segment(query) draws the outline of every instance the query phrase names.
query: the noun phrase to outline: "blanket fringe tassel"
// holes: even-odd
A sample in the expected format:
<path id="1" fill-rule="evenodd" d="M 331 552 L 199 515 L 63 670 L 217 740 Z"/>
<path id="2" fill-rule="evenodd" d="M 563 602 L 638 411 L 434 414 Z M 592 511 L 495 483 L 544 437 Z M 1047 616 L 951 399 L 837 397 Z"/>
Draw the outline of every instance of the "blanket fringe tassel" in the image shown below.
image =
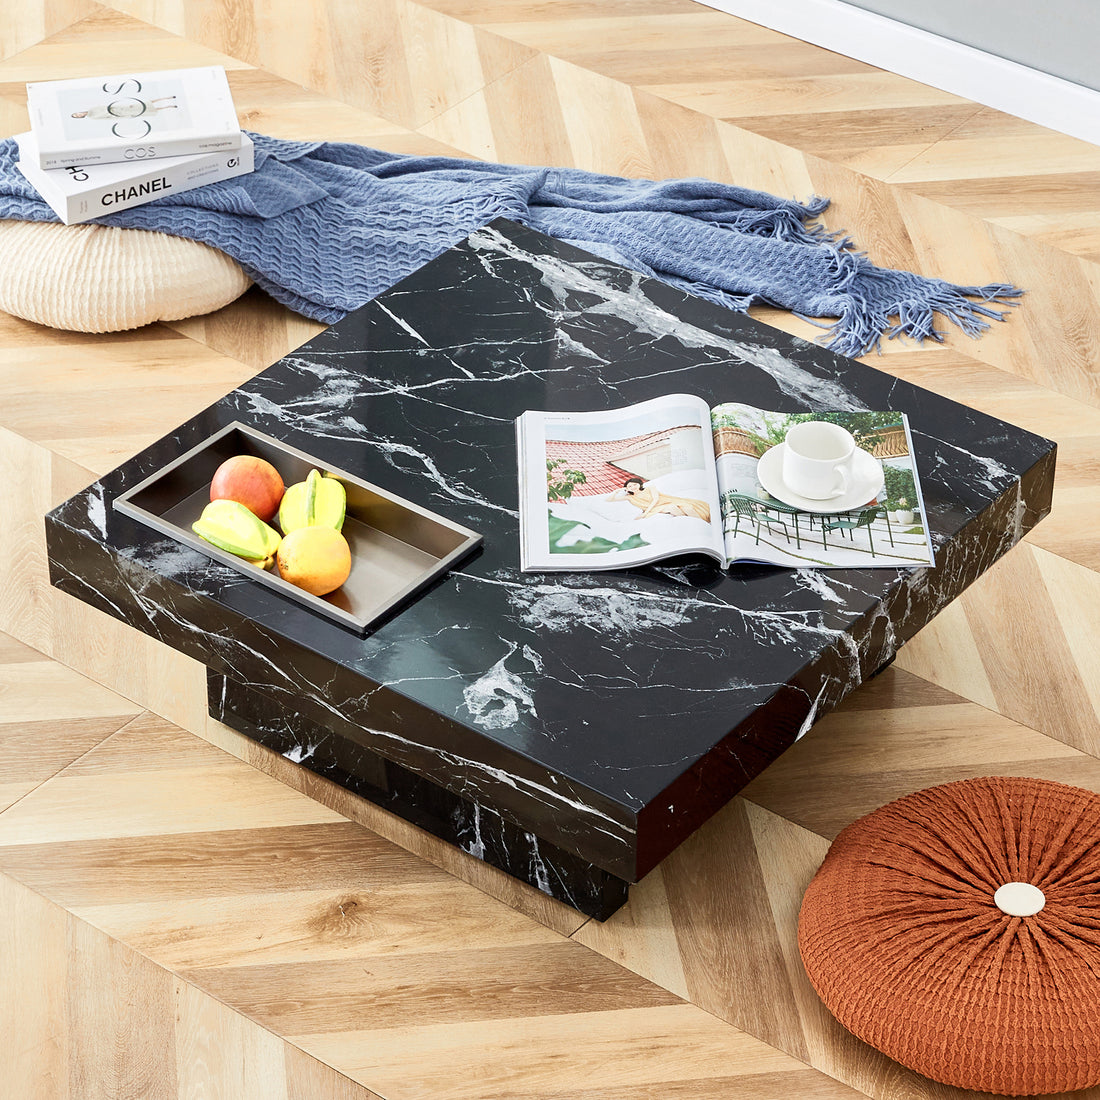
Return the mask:
<path id="1" fill-rule="evenodd" d="M 881 340 L 906 336 L 918 342 L 931 340 L 942 344 L 948 332 L 935 326 L 937 315 L 973 339 L 989 329 L 991 321 L 1003 321 L 1025 291 L 1009 284 L 996 283 L 979 286 L 958 285 L 913 273 L 877 268 L 861 254 L 838 248 L 835 254 L 835 275 L 825 293 L 833 306 L 825 315 L 838 318 L 832 322 L 803 318 L 826 330 L 825 346 L 840 354 L 852 357 L 881 351 Z"/>

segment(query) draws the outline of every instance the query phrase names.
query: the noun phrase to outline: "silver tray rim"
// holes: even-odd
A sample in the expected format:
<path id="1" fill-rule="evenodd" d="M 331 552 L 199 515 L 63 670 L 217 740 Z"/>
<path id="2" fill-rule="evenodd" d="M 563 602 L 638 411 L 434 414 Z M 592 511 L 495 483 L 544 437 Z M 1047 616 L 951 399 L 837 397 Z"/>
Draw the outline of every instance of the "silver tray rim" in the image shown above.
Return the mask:
<path id="1" fill-rule="evenodd" d="M 215 560 L 232 567 L 246 577 L 265 585 L 289 599 L 365 637 L 372 625 L 445 573 L 484 541 L 481 534 L 314 456 L 240 421 L 234 420 L 161 467 L 114 499 L 111 506 L 124 515 Z M 368 617 L 359 617 L 286 581 L 276 574 L 261 569 L 209 543 L 188 531 L 135 504 L 133 499 L 165 476 L 234 431 L 241 433 L 368 491 L 447 528 L 462 537 L 462 541 L 433 566 L 382 603 Z"/>

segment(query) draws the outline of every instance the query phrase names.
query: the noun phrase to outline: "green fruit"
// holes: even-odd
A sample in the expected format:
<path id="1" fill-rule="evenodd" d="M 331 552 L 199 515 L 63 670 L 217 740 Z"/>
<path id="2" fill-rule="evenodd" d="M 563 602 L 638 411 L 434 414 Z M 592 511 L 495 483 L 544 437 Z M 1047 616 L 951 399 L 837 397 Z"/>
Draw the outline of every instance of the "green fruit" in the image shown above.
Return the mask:
<path id="1" fill-rule="evenodd" d="M 342 528 L 346 512 L 346 492 L 342 483 L 336 478 L 324 476 L 317 470 L 312 469 L 304 482 L 294 484 L 286 489 L 278 514 L 278 523 L 284 535 L 305 527 L 318 526 L 329 527 L 339 532 Z"/>
<path id="2" fill-rule="evenodd" d="M 213 501 L 205 507 L 200 517 L 191 527 L 194 532 L 212 545 L 257 564 L 262 564 L 272 558 L 278 548 L 281 539 L 278 533 L 242 504 L 232 500 L 222 499 Z"/>

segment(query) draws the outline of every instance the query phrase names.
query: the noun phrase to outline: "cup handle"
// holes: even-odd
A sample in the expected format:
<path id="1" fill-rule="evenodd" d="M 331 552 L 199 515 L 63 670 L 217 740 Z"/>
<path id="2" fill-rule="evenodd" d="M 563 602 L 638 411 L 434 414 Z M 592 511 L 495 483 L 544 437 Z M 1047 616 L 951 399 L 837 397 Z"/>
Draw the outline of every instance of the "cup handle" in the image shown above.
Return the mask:
<path id="1" fill-rule="evenodd" d="M 833 499 L 845 495 L 849 490 L 850 481 L 848 468 L 844 466 L 839 466 L 835 468 L 834 473 L 838 475 L 840 480 L 840 487 L 832 491 L 826 499 Z"/>

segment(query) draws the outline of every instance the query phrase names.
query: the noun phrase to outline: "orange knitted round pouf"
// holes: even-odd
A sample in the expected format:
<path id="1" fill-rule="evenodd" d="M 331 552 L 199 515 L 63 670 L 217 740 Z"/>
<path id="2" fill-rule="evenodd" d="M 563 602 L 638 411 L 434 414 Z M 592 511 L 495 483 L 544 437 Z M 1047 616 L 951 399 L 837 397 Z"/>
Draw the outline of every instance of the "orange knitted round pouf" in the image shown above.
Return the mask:
<path id="1" fill-rule="evenodd" d="M 804 896 L 798 939 L 806 972 L 827 1007 L 852 1033 L 897 1061 L 937 1081 L 959 1087 L 1015 1095 L 1068 1091 L 1100 1083 L 1100 795 L 1041 779 L 991 777 L 956 782 L 914 793 L 857 820 L 839 834 Z"/>

